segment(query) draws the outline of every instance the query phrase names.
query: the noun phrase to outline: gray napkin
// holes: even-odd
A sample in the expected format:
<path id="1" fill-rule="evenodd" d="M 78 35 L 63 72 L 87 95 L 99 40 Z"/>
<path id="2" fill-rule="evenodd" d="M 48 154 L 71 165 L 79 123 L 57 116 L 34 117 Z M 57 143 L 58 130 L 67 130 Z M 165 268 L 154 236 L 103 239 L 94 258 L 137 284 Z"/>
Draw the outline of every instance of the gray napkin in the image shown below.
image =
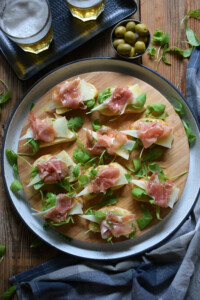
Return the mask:
<path id="1" fill-rule="evenodd" d="M 76 258 L 66 254 L 22 273 L 16 275 L 10 278 L 11 283 L 17 285 L 17 291 L 18 299 L 23 300 L 82 300 L 86 299 L 97 300 L 127 300 L 131 299 L 138 300 L 167 300 L 171 299 L 182 300 L 196 300 L 200 298 L 200 211 L 200 198 L 199 198 L 193 211 L 176 233 L 172 236 L 159 247 L 140 256 L 134 256 L 127 259 L 119 260 L 111 262 L 103 261 L 87 260 Z M 188 65 L 187 74 L 187 99 L 197 117 L 200 118 L 200 48 L 195 48 Z"/>

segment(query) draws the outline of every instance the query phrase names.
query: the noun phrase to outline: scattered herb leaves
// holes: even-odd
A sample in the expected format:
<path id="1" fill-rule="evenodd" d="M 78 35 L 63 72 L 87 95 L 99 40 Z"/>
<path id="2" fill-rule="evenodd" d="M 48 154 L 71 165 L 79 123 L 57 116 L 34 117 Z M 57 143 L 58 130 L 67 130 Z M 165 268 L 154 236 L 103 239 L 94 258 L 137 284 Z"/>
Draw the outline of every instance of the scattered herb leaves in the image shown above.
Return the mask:
<path id="1" fill-rule="evenodd" d="M 84 118 L 81 116 L 77 116 L 73 118 L 70 118 L 67 124 L 68 128 L 73 131 L 76 131 L 81 128 L 84 122 Z"/>

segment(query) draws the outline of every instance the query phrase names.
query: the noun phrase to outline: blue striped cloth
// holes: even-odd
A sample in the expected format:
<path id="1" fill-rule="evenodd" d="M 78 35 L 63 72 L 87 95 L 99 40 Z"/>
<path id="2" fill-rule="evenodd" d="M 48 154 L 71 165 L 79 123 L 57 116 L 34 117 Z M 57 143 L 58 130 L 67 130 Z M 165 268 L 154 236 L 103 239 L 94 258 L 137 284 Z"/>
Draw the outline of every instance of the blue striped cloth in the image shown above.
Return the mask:
<path id="1" fill-rule="evenodd" d="M 126 259 L 109 262 L 105 261 L 86 260 L 66 255 L 61 256 L 29 270 L 14 276 L 10 279 L 11 283 L 17 286 L 17 291 L 18 299 L 23 300 L 108 300 L 147 300 L 174 300 L 195 300 L 200 299 L 200 208 L 200 198 L 193 211 L 178 231 L 166 242 L 162 245 L 141 256 L 133 257 Z M 200 118 L 200 48 L 195 48 L 188 64 L 186 79 L 187 83 L 187 98 L 198 118 Z"/>

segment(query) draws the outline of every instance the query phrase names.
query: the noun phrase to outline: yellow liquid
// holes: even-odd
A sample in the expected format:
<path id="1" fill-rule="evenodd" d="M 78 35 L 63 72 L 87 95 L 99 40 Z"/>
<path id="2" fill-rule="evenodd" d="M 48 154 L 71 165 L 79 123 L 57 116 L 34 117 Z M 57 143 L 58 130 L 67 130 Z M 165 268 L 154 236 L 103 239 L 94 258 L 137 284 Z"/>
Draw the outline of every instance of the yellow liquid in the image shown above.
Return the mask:
<path id="1" fill-rule="evenodd" d="M 53 32 L 52 27 L 51 25 L 50 29 L 46 35 L 40 40 L 34 43 L 30 44 L 23 44 L 17 43 L 19 47 L 23 49 L 24 51 L 32 53 L 37 54 L 43 51 L 48 49 L 53 38 Z"/>
<path id="2" fill-rule="evenodd" d="M 99 15 L 103 12 L 105 4 L 105 0 L 96 1 L 73 1 L 68 0 L 67 3 L 70 10 L 73 16 L 83 21 L 96 20 Z M 94 2 L 94 5 L 92 5 L 92 2 Z M 86 3 L 88 2 L 88 7 Z"/>

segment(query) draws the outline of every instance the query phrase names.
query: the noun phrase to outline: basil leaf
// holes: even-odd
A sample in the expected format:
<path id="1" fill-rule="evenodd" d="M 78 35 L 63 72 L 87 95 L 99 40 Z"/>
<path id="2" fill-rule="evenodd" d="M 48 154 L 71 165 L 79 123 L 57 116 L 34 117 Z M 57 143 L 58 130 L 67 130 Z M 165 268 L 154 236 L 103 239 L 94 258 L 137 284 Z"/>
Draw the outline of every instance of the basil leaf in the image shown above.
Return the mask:
<path id="1" fill-rule="evenodd" d="M 77 116 L 73 118 L 70 118 L 67 124 L 67 127 L 71 130 L 76 131 L 80 128 L 81 128 L 84 122 L 84 118 L 81 116 Z"/>
<path id="2" fill-rule="evenodd" d="M 98 211 L 94 211 L 94 216 L 101 219 L 101 218 L 105 218 L 106 216 L 106 214 L 102 212 Z"/>
<path id="3" fill-rule="evenodd" d="M 159 159 L 162 155 L 164 151 L 163 149 L 157 148 L 151 148 L 153 149 L 149 149 L 147 153 L 142 157 L 142 161 L 144 162 L 145 161 L 153 161 Z"/>
<path id="4" fill-rule="evenodd" d="M 5 292 L 0 295 L 2 298 L 2 299 L 6 300 L 11 299 L 11 298 L 14 294 L 17 288 L 17 287 L 18 286 L 14 285 L 8 289 L 9 290 Z"/>
<path id="5" fill-rule="evenodd" d="M 112 95 L 110 86 L 108 89 L 107 87 L 104 91 L 103 89 L 103 92 L 98 94 L 97 102 L 100 104 L 101 104 L 108 98 Z"/>
<path id="6" fill-rule="evenodd" d="M 86 104 L 88 108 L 92 108 L 95 104 L 95 99 L 91 99 L 87 101 Z"/>
<path id="7" fill-rule="evenodd" d="M 92 123 L 92 126 L 95 131 L 99 130 L 99 129 L 103 126 L 99 125 L 100 124 L 100 120 L 99 119 L 95 119 Z"/>
<path id="8" fill-rule="evenodd" d="M 195 143 L 196 139 L 196 137 L 192 131 L 189 127 L 189 124 L 185 121 L 182 119 L 182 122 L 187 136 L 190 147 L 191 146 Z"/>
<path id="9" fill-rule="evenodd" d="M 21 182 L 18 180 L 16 179 L 11 183 L 10 188 L 12 192 L 16 192 L 22 189 L 23 188 Z"/>
<path id="10" fill-rule="evenodd" d="M 197 37 L 194 31 L 191 29 L 186 25 L 186 34 L 189 44 L 193 46 L 198 46 L 200 45 L 200 41 Z"/>
<path id="11" fill-rule="evenodd" d="M 185 113 L 183 104 L 178 100 L 176 100 L 176 105 L 173 105 L 174 109 L 180 116 L 184 115 L 184 113 Z"/>
<path id="12" fill-rule="evenodd" d="M 42 245 L 42 241 L 40 239 L 36 239 L 31 243 L 30 248 L 36 248 Z"/>
<path id="13" fill-rule="evenodd" d="M 73 175 L 75 178 L 79 176 L 80 172 L 80 168 L 81 164 L 79 163 L 74 167 L 73 171 Z"/>
<path id="14" fill-rule="evenodd" d="M 10 149 L 6 149 L 6 155 L 7 159 L 11 166 L 15 165 L 16 164 L 17 166 L 17 160 L 18 156 L 14 151 Z"/>
<path id="15" fill-rule="evenodd" d="M 151 56 L 155 56 L 156 52 L 156 48 L 153 46 L 151 46 L 148 50 L 148 55 Z"/>
<path id="16" fill-rule="evenodd" d="M 143 108 L 146 101 L 146 93 L 141 93 L 141 94 L 137 96 L 136 100 L 136 104 L 134 104 L 131 106 L 137 109 L 138 108 Z"/>
<path id="17" fill-rule="evenodd" d="M 0 104 L 2 104 L 9 100 L 11 97 L 11 92 L 7 85 L 4 81 L 0 79 L 1 84 L 2 83 L 6 90 L 6 93 L 0 93 Z"/>
<path id="18" fill-rule="evenodd" d="M 141 168 L 141 163 L 139 159 L 137 159 L 133 158 L 132 162 L 133 162 L 135 172 L 138 172 Z"/>
<path id="19" fill-rule="evenodd" d="M 165 104 L 161 104 L 155 103 L 157 104 L 152 104 L 148 105 L 146 111 L 145 115 L 146 117 L 150 115 L 151 114 L 156 117 L 157 116 L 159 116 L 163 114 L 165 110 L 166 106 Z"/>
<path id="20" fill-rule="evenodd" d="M 146 191 L 143 189 L 138 187 L 134 187 L 131 192 L 131 194 L 135 197 L 139 199 L 142 199 L 144 196 L 145 200 L 147 195 L 149 198 L 150 198 Z"/>
<path id="21" fill-rule="evenodd" d="M 140 229 L 143 229 L 152 221 L 153 217 L 147 207 L 143 204 L 141 204 L 142 218 L 140 218 L 136 220 L 138 225 Z"/>

